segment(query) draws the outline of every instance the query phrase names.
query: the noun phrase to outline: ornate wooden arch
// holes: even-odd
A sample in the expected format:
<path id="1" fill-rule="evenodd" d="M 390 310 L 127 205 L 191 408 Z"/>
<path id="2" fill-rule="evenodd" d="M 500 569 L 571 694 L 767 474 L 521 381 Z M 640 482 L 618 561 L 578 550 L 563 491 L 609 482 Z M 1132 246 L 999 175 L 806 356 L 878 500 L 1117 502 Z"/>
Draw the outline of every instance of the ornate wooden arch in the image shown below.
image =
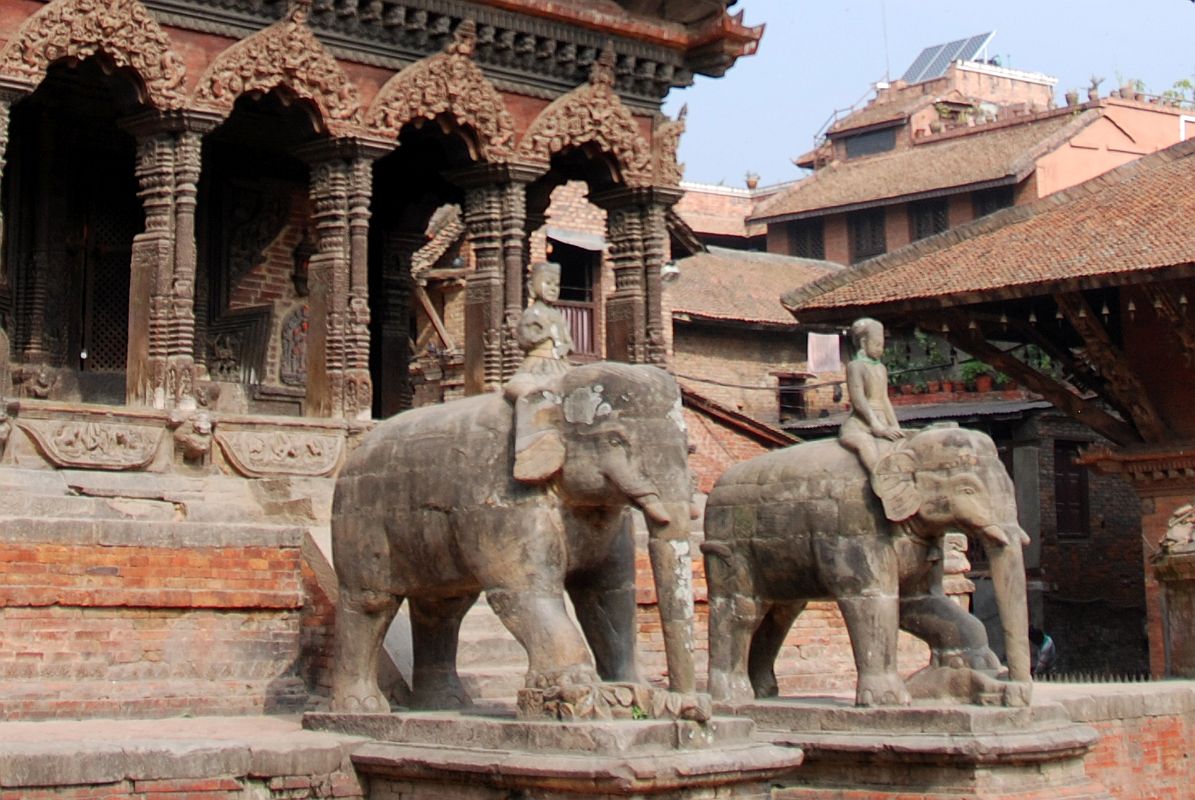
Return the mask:
<path id="1" fill-rule="evenodd" d="M 476 43 L 476 29 L 473 20 L 464 20 L 458 26 L 444 52 L 422 59 L 392 76 L 381 89 L 367 114 L 367 125 L 372 132 L 396 139 L 404 126 L 417 120 L 432 120 L 441 115 L 449 115 L 459 124 L 471 128 L 477 137 L 475 158 L 491 162 L 507 162 L 514 153 L 515 123 L 500 94 L 472 59 Z"/>
<path id="2" fill-rule="evenodd" d="M 612 48 L 606 47 L 591 68 L 589 82 L 558 98 L 539 114 L 522 138 L 519 145 L 519 157 L 533 162 L 547 163 L 553 154 L 568 148 L 593 143 L 616 158 L 625 183 L 630 186 L 650 185 L 652 178 L 651 152 L 631 114 L 614 91 L 614 56 Z"/>
<path id="3" fill-rule="evenodd" d="M 349 135 L 359 130 L 361 121 L 361 105 L 356 87 L 306 23 L 306 3 L 297 2 L 288 15 L 278 22 L 231 46 L 217 57 L 200 78 L 193 95 L 193 102 L 198 107 L 228 116 L 237 98 L 245 93 L 265 93 L 277 88 L 284 88 L 313 103 L 319 111 L 324 124 L 333 135 Z"/>
<path id="4" fill-rule="evenodd" d="M 184 103 L 185 95 L 182 90 L 186 70 L 183 60 L 173 51 L 171 41 L 152 14 L 137 0 L 54 0 L 27 18 L 0 53 L 0 76 L 28 84 L 32 89 L 42 82 L 50 65 L 63 58 L 85 59 L 99 53 L 106 56 L 119 68 L 129 68 L 139 76 L 143 84 L 147 102 L 160 109 L 179 109 Z"/>

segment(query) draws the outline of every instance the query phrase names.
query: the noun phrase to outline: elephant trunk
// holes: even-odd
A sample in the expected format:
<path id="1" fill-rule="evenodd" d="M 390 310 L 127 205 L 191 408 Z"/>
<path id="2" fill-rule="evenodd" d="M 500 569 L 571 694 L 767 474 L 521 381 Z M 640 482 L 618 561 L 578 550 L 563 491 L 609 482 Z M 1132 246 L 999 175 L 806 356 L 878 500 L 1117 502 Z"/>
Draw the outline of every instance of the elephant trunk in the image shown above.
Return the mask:
<path id="1" fill-rule="evenodd" d="M 1028 632 L 1028 615 L 1026 583 L 1022 546 L 1027 537 L 1023 530 L 1016 524 L 999 526 L 1000 538 L 986 531 L 983 539 L 990 565 L 994 591 L 1002 628 L 1010 679 L 1023 682 L 1030 680 L 1030 662 Z"/>
<path id="2" fill-rule="evenodd" d="M 693 601 L 691 551 L 689 525 L 689 503 L 685 501 L 662 503 L 662 510 L 670 520 L 664 523 L 656 522 L 649 513 L 649 537 L 648 548 L 655 586 L 664 642 L 670 689 L 675 692 L 692 693 L 696 690 L 693 656 Z"/>

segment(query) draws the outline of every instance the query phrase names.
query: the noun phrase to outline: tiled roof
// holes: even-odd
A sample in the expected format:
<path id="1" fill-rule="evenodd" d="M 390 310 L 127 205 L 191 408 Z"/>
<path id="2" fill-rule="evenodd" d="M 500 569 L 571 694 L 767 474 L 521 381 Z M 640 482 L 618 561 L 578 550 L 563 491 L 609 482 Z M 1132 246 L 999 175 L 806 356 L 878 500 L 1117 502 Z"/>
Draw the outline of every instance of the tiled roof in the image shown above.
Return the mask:
<path id="1" fill-rule="evenodd" d="M 1058 288 L 1105 285 L 1140 273 L 1195 262 L 1195 140 L 1189 140 L 1120 167 L 1094 179 L 1025 206 L 1011 208 L 871 260 L 836 275 L 791 289 L 783 302 L 801 320 L 836 319 L 893 304 L 909 307 L 940 307 L 1003 297 L 1029 296 Z"/>
<path id="2" fill-rule="evenodd" d="M 779 296 L 796 285 L 815 279 L 842 268 L 829 262 L 763 253 L 710 247 L 708 252 L 694 255 L 676 262 L 681 274 L 676 280 L 666 284 L 664 304 L 674 314 L 683 313 L 704 319 L 794 325 L 792 317 L 781 304 Z"/>
<path id="3" fill-rule="evenodd" d="M 945 98 L 934 95 L 906 93 L 907 91 L 888 101 L 876 101 L 834 123 L 828 130 L 831 135 L 842 133 L 846 131 L 884 123 L 902 121 L 915 112 Z M 961 101 L 962 97 L 957 91 L 949 92 L 949 99 Z"/>
<path id="4" fill-rule="evenodd" d="M 779 220 L 824 213 L 830 210 L 878 205 L 916 196 L 927 196 L 967 186 L 1019 182 L 1031 172 L 1038 158 L 1054 149 L 1098 118 L 1101 112 L 1090 110 L 1075 116 L 1066 111 L 1048 113 L 1031 120 L 1015 120 L 949 133 L 890 153 L 834 163 L 820 169 L 785 192 L 757 206 L 753 220 Z"/>
<path id="5" fill-rule="evenodd" d="M 752 213 L 755 202 L 749 192 L 717 192 L 691 189 L 686 191 L 674 207 L 677 214 L 698 234 L 725 235 L 743 237 L 749 236 L 745 219 Z M 764 233 L 760 230 L 751 233 Z"/>

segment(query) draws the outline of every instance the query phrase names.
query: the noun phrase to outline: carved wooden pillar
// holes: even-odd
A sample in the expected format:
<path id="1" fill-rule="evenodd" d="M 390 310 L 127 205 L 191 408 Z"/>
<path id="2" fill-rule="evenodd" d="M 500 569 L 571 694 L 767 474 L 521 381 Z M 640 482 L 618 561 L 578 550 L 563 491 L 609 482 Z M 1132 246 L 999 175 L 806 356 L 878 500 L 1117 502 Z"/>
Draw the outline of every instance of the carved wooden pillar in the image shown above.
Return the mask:
<path id="1" fill-rule="evenodd" d="M 38 146 L 36 214 L 27 290 L 24 299 L 25 312 L 21 343 L 24 361 L 30 363 L 49 364 L 53 359 L 55 333 L 50 327 L 61 320 L 52 319 L 49 289 L 61 272 L 63 253 L 62 238 L 54 223 L 63 218 L 60 208 L 64 194 L 61 185 L 61 170 L 55 157 L 56 133 L 53 118 L 46 114 L 41 120 Z"/>
<path id="2" fill-rule="evenodd" d="M 149 112 L 124 121 L 123 126 L 138 139 L 136 172 L 145 214 L 145 231 L 134 237 L 130 282 L 129 331 L 126 388 L 127 402 L 162 408 L 195 408 L 194 382 L 196 250 L 195 223 L 197 187 L 201 171 L 202 136 L 218 124 L 216 117 L 180 112 Z"/>
<path id="3" fill-rule="evenodd" d="M 380 416 L 387 417 L 413 406 L 413 393 L 410 378 L 410 363 L 413 356 L 409 347 L 412 290 L 411 279 L 411 257 L 425 242 L 424 236 L 416 233 L 395 233 L 387 238 L 383 256 L 382 293 L 376 305 L 380 313 L 380 328 L 377 385 L 374 390 L 379 392 Z"/>
<path id="4" fill-rule="evenodd" d="M 594 195 L 593 202 L 606 209 L 610 254 L 614 271 L 615 287 L 606 304 L 606 358 L 631 362 L 664 364 L 666 356 L 662 302 L 661 270 L 667 255 L 666 212 L 679 197 L 677 189 L 649 188 L 618 189 Z"/>
<path id="5" fill-rule="evenodd" d="M 542 174 L 542 169 L 524 164 L 485 164 L 449 174 L 447 178 L 465 189 L 464 222 L 477 267 L 467 278 L 465 354 L 465 394 L 474 394 L 498 388 L 521 362 L 522 354 L 512 337 L 513 328 L 522 312 L 522 283 L 528 256 L 526 221 L 526 185 Z"/>
<path id="6" fill-rule="evenodd" d="M 369 419 L 372 408 L 372 389 L 369 372 L 368 238 L 369 203 L 372 189 L 372 160 L 388 149 L 348 138 L 318 142 L 302 148 L 296 153 L 311 165 L 310 194 L 314 219 L 316 249 L 308 267 L 310 323 L 307 345 L 307 414 L 314 416 Z"/>
<path id="7" fill-rule="evenodd" d="M 667 221 L 667 211 L 681 196 L 680 191 L 653 188 L 644 206 L 643 225 L 642 231 L 644 239 L 644 270 L 646 345 L 645 359 L 647 363 L 665 365 L 667 358 L 664 313 L 662 303 L 662 269 L 669 256 Z"/>
<path id="8" fill-rule="evenodd" d="M 496 388 L 502 383 L 502 334 L 505 305 L 502 247 L 502 192 L 494 183 L 467 188 L 464 212 L 467 235 L 475 260 L 475 270 L 467 277 L 465 320 L 465 364 L 464 389 L 466 394 L 476 394 Z"/>
<path id="9" fill-rule="evenodd" d="M 25 92 L 0 86 L 0 196 L 2 196 L 3 179 L 7 162 L 7 151 L 9 140 L 9 130 L 11 106 L 26 93 Z M 7 241 L 2 207 L 0 210 L 0 287 L 9 284 L 9 266 L 7 262 Z M 9 386 L 0 387 L 0 392 L 6 393 L 10 391 Z"/>

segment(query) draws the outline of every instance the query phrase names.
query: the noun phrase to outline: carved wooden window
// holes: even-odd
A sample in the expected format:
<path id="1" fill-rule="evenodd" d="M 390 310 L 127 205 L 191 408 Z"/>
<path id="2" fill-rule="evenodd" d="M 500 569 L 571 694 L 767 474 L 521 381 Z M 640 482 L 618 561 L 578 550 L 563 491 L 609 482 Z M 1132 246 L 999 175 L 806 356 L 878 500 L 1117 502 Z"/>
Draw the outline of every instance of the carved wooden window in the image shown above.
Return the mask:
<path id="1" fill-rule="evenodd" d="M 1088 476 L 1085 467 L 1076 463 L 1081 443 L 1076 442 L 1056 441 L 1054 445 L 1054 471 L 1056 526 L 1056 532 L 1059 538 L 1082 538 L 1090 535 L 1088 497 Z"/>
<path id="2" fill-rule="evenodd" d="M 854 212 L 847 215 L 848 232 L 851 246 L 850 259 L 853 263 L 884 254 L 886 250 L 885 209 L 879 208 Z"/>
<path id="3" fill-rule="evenodd" d="M 804 258 L 824 260 L 825 256 L 824 235 L 824 220 L 819 218 L 795 221 L 789 224 L 790 255 Z"/>
<path id="4" fill-rule="evenodd" d="M 1004 186 L 973 192 L 972 197 L 973 214 L 976 219 L 1014 205 L 1014 192 L 1012 186 Z"/>
<path id="5" fill-rule="evenodd" d="M 948 213 L 948 201 L 944 198 L 938 198 L 911 203 L 909 206 L 910 236 L 912 240 L 919 240 L 945 231 L 949 228 Z"/>

